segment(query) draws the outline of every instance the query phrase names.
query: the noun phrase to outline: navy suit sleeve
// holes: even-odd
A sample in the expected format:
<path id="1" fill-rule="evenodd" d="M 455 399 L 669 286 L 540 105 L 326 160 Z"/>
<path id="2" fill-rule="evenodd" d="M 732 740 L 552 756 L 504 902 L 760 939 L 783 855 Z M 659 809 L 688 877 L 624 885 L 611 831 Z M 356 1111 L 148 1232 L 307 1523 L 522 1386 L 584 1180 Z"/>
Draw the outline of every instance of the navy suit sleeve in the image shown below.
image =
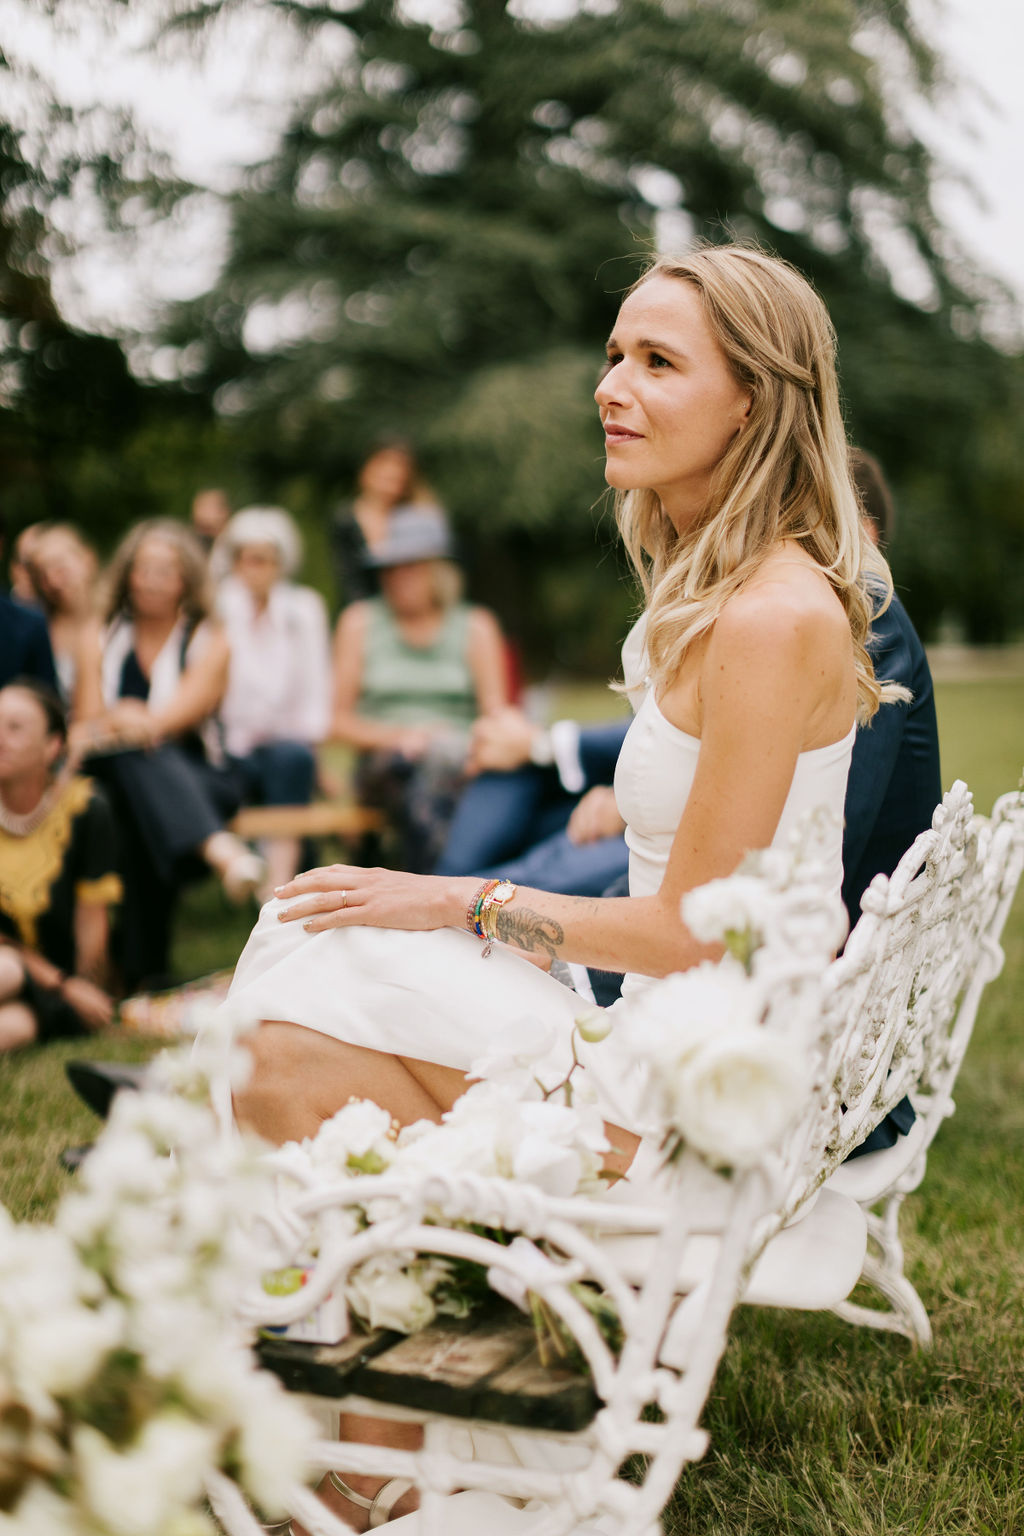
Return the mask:
<path id="1" fill-rule="evenodd" d="M 611 785 L 614 776 L 615 768 L 623 741 L 631 723 L 631 717 L 596 726 L 581 727 L 579 735 L 579 755 L 586 789 L 598 785 Z"/>
<path id="2" fill-rule="evenodd" d="M 21 676 L 32 678 L 58 691 L 57 679 L 47 625 L 44 617 L 39 613 L 15 603 L 6 593 L 0 592 L 0 687 Z"/>
<path id="3" fill-rule="evenodd" d="M 886 611 L 873 623 L 870 647 L 878 678 L 903 684 L 911 690 L 911 702 L 882 704 L 869 726 L 859 729 L 853 750 L 845 807 L 843 899 L 853 926 L 859 916 L 861 895 L 877 873 L 890 874 L 920 832 L 927 828 L 941 795 L 938 737 L 932 681 L 924 650 L 902 605 L 896 597 Z"/>
<path id="4" fill-rule="evenodd" d="M 843 850 L 844 870 L 851 871 L 860 865 L 890 785 L 903 742 L 910 707 L 909 703 L 890 703 L 881 705 L 870 723 L 857 729 L 846 793 Z M 888 610 L 873 630 L 871 652 L 877 677 L 912 687 L 912 668 L 907 644 L 897 625 L 884 623 L 892 610 Z"/>
<path id="5" fill-rule="evenodd" d="M 56 692 L 60 692 L 48 630 L 44 620 L 32 633 L 26 652 L 26 674 L 51 687 Z"/>

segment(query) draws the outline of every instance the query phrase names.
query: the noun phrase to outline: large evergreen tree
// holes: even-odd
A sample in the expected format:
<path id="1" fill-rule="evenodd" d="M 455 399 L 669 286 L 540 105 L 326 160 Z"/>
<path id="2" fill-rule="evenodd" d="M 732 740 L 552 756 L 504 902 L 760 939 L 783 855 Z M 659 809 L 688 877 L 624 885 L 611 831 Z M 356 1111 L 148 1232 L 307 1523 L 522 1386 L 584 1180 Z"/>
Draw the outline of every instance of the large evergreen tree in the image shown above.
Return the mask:
<path id="1" fill-rule="evenodd" d="M 286 17 L 303 39 L 310 68 L 276 152 L 250 173 L 231 200 L 231 254 L 211 293 L 176 312 L 164 339 L 186 350 L 190 405 L 135 433 L 125 459 L 156 457 L 140 474 L 150 501 L 186 496 L 188 472 L 220 450 L 233 458 L 223 471 L 242 493 L 286 500 L 314 530 L 377 433 L 404 430 L 424 447 L 431 476 L 463 529 L 476 591 L 531 637 L 539 660 L 605 666 L 628 605 L 614 556 L 594 560 L 594 505 L 602 489 L 600 444 L 591 394 L 602 343 L 621 293 L 654 243 L 753 238 L 791 259 L 817 283 L 836 320 L 852 436 L 879 453 L 896 483 L 901 514 L 893 561 L 925 629 L 945 612 L 962 617 L 974 638 L 998 638 L 1019 613 L 1023 582 L 1006 556 L 1022 549 L 1022 456 L 1012 419 L 1022 388 L 1021 364 L 979 338 L 979 311 L 996 290 L 974 274 L 936 222 L 930 202 L 931 162 L 900 107 L 910 93 L 930 90 L 936 63 L 914 28 L 910 0 L 550 0 L 146 0 L 156 22 L 199 33 L 225 15 Z M 201 416 L 212 401 L 223 425 L 211 435 Z M 125 189 L 108 173 L 104 190 L 115 203 Z"/>
<path id="2" fill-rule="evenodd" d="M 655 237 L 754 238 L 792 260 L 818 284 L 836 320 L 853 435 L 880 453 L 902 492 L 905 515 L 896 549 L 923 623 L 958 607 L 979 634 L 1005 625 L 1007 605 L 971 597 L 980 580 L 963 559 L 968 509 L 982 478 L 976 424 L 1000 413 L 1012 366 L 976 335 L 980 285 L 937 224 L 930 205 L 930 158 L 899 112 L 900 93 L 928 90 L 935 65 L 904 0 L 611 0 L 544 21 L 544 5 L 493 0 L 364 0 L 345 9 L 278 1 L 306 31 L 311 58 L 329 32 L 344 31 L 348 56 L 328 85 L 299 100 L 278 151 L 234 198 L 231 256 L 213 293 L 177 316 L 180 343 L 204 340 L 208 381 L 222 407 L 248 423 L 254 474 L 264 481 L 300 477 L 313 501 L 343 482 L 375 431 L 405 429 L 426 447 L 437 483 L 479 549 L 502 553 L 486 595 L 525 600 L 515 568 L 548 563 L 540 611 L 565 631 L 611 586 L 614 561 L 594 579 L 565 580 L 565 559 L 591 537 L 587 509 L 600 490 L 599 445 L 590 399 L 597 358 L 618 297 Z M 1020 538 L 1019 516 L 1004 515 L 1000 537 Z"/>

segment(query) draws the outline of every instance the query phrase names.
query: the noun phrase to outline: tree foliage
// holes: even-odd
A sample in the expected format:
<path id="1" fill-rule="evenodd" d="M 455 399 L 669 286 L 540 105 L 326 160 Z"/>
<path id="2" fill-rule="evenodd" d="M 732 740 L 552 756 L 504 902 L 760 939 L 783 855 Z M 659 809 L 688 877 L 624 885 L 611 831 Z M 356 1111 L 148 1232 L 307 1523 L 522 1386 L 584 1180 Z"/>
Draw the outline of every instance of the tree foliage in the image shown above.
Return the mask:
<path id="1" fill-rule="evenodd" d="M 327 85 L 299 101 L 276 155 L 257 168 L 233 201 L 231 254 L 214 292 L 176 317 L 178 341 L 204 340 L 207 381 L 220 405 L 246 424 L 264 477 L 299 471 L 325 496 L 348 477 L 364 446 L 382 429 L 404 429 L 423 445 L 445 498 L 496 572 L 486 594 L 500 599 L 512 551 L 550 546 L 559 565 L 590 541 L 589 509 L 600 489 L 598 435 L 589 398 L 599 351 L 621 293 L 656 240 L 753 238 L 796 263 L 818 286 L 836 319 L 852 435 L 879 453 L 895 479 L 906 514 L 895 550 L 924 626 L 957 609 L 975 633 L 992 636 L 1007 624 L 1009 607 L 972 596 L 1004 535 L 1020 540 L 1019 518 L 1007 516 L 976 571 L 962 561 L 967 538 L 980 556 L 969 510 L 979 480 L 981 439 L 1007 392 L 1013 365 L 978 337 L 977 309 L 986 291 L 937 223 L 930 204 L 931 159 L 898 110 L 901 94 L 929 89 L 936 65 L 903 0 L 605 0 L 552 20 L 550 8 L 492 0 L 443 0 L 421 5 L 366 0 L 343 9 L 285 2 L 279 6 L 307 33 L 309 50 L 343 28 L 348 55 Z M 617 571 L 610 560 L 596 586 L 577 576 L 590 602 Z"/>
<path id="2" fill-rule="evenodd" d="M 431 477 L 462 528 L 476 591 L 530 638 L 537 658 L 575 664 L 608 655 L 629 606 L 615 556 L 594 554 L 595 506 L 602 488 L 600 439 L 590 393 L 618 299 L 651 249 L 693 240 L 753 239 L 795 262 L 819 287 L 835 319 L 852 437 L 878 453 L 895 482 L 901 519 L 892 555 L 915 615 L 927 632 L 945 615 L 961 618 L 974 638 L 1001 638 L 1020 611 L 1021 578 L 1006 579 L 1007 553 L 1021 552 L 1023 460 L 1010 415 L 1022 391 L 1021 362 L 994 349 L 979 333 L 979 315 L 997 288 L 973 271 L 931 210 L 932 163 L 900 104 L 933 88 L 937 63 L 915 28 L 911 0 L 565 0 L 212 0 L 148 0 L 168 32 L 205 34 L 227 16 L 284 16 L 303 38 L 311 72 L 274 154 L 250 172 L 231 199 L 231 251 L 211 292 L 176 311 L 162 340 L 180 349 L 191 395 L 212 402 L 221 424 L 206 441 L 230 445 L 237 480 L 252 496 L 282 498 L 312 525 L 349 484 L 358 460 L 379 433 L 403 431 L 423 447 Z"/>

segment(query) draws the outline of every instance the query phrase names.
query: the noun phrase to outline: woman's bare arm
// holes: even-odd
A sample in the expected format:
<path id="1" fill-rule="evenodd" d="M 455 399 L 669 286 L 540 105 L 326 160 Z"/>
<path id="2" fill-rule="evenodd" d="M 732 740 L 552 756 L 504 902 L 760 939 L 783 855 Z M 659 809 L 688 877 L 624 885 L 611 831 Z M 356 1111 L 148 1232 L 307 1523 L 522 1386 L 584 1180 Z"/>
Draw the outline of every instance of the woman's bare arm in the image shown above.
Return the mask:
<path id="1" fill-rule="evenodd" d="M 471 609 L 469 617 L 469 665 L 474 685 L 478 713 L 484 715 L 508 705 L 508 671 L 506 642 L 496 618 L 488 609 L 478 607 Z"/>
<path id="2" fill-rule="evenodd" d="M 105 989 L 109 984 L 109 955 L 110 919 L 108 906 L 100 902 L 88 902 L 80 900 L 76 902 L 73 919 L 75 947 L 75 974 Z"/>
<path id="3" fill-rule="evenodd" d="M 102 641 L 101 627 L 97 619 L 89 619 L 82 627 L 77 638 L 75 650 L 75 681 L 71 712 L 72 719 L 75 723 L 97 719 L 103 712 L 101 677 Z"/>
<path id="4" fill-rule="evenodd" d="M 853 664 L 834 653 L 847 641 L 814 613 L 796 613 L 751 593 L 751 602 L 734 602 L 714 627 L 701 672 L 702 740 L 694 783 L 674 840 L 661 890 L 654 897 L 610 899 L 575 898 L 520 888 L 515 899 L 498 910 L 497 935 L 504 943 L 533 953 L 658 976 L 685 968 L 718 951 L 697 943 L 682 921 L 679 901 L 688 890 L 733 872 L 748 851 L 771 845 L 808 729 L 838 666 Z M 305 920 L 312 930 L 365 923 L 400 928 L 460 927 L 477 882 L 471 879 L 451 880 L 337 866 L 303 876 L 281 891 L 291 906 L 284 920 Z M 819 664 L 824 652 L 832 657 L 827 677 Z"/>
<path id="5" fill-rule="evenodd" d="M 216 711 L 227 686 L 230 650 L 226 636 L 219 626 L 210 625 L 210 630 L 199 654 L 187 662 L 173 696 L 163 708 L 148 711 L 158 738 L 174 737 L 198 726 Z"/>

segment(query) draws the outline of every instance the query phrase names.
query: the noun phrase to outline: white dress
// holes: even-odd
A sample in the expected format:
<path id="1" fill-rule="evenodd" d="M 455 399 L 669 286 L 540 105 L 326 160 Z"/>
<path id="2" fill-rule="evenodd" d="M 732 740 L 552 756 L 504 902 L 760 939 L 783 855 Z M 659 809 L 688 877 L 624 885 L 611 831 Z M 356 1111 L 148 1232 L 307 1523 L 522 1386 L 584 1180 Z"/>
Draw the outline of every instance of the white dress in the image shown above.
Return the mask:
<path id="1" fill-rule="evenodd" d="M 584 1004 L 577 994 L 509 949 L 496 946 L 485 960 L 480 941 L 466 930 L 446 929 L 417 933 L 360 926 L 308 935 L 299 923 L 279 923 L 277 900 L 266 903 L 236 969 L 227 1006 L 254 1019 L 286 1020 L 357 1045 L 466 1070 L 480 1058 L 498 1051 L 513 1054 L 527 1018 L 549 1027 L 551 1046 L 540 1077 L 557 1081 L 566 1071 L 573 1023 Z M 635 628 L 623 649 L 624 670 L 635 717 L 622 747 L 615 776 L 615 795 L 627 828 L 631 895 L 656 893 L 693 779 L 701 743 L 666 721 L 645 678 L 641 636 Z M 854 729 L 842 741 L 800 754 L 775 841 L 781 844 L 806 813 L 822 807 L 831 813 L 830 885 L 837 895 L 842 883 L 842 815 Z M 646 1129 L 636 1103 L 638 1084 L 627 1071 L 628 1000 L 650 983 L 650 978 L 630 974 L 624 982 L 623 999 L 609 1011 L 623 1015 L 608 1039 L 579 1051 L 606 1118 L 640 1133 Z"/>

